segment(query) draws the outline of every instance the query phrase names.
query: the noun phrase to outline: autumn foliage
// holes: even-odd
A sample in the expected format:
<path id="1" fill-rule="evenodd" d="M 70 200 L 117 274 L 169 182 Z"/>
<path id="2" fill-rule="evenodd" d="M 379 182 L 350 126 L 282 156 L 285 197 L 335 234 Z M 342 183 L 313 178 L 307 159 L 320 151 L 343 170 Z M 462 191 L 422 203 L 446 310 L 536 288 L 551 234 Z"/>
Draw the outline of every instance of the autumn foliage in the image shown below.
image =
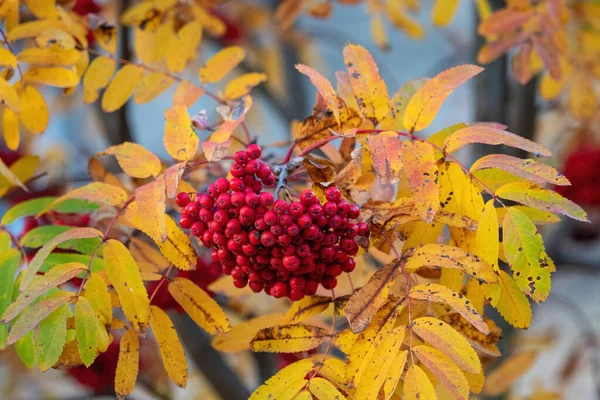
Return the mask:
<path id="1" fill-rule="evenodd" d="M 388 88 L 372 55 L 361 45 L 347 44 L 342 51 L 347 71 L 337 71 L 335 85 L 316 69 L 299 63 L 295 68 L 315 86 L 316 98 L 312 114 L 293 123 L 286 156 L 272 151 L 268 139 L 249 130 L 245 116 L 253 109 L 252 90 L 268 79 L 263 72 L 247 72 L 232 78 L 232 73 L 246 58 L 246 49 L 232 44 L 204 60 L 193 81 L 180 77 L 206 36 L 221 37 L 229 29 L 211 2 L 140 1 L 122 13 L 120 22 L 133 30 L 135 62 L 117 56 L 117 29 L 109 22 L 50 0 L 24 1 L 32 18 L 20 21 L 18 0 L 0 3 L 4 47 L 0 49 L 3 138 L 9 150 L 19 150 L 26 135 L 44 133 L 51 118 L 43 87 L 52 86 L 112 113 L 130 102 L 148 103 L 175 85 L 172 106 L 164 111 L 163 144 L 169 159 L 163 160 L 138 143 L 113 144 L 89 159 L 90 181 L 65 192 L 18 202 L 2 215 L 0 238 L 0 348 L 13 347 L 26 364 L 43 370 L 87 367 L 118 344 L 114 391 L 121 398 L 133 392 L 140 367 L 141 338 L 152 338 L 168 375 L 177 386 L 186 387 L 189 373 L 185 351 L 169 314 L 177 308 L 212 336 L 215 350 L 310 354 L 287 366 L 256 389 L 251 399 L 467 399 L 472 393 L 501 394 L 536 359 L 535 351 L 516 354 L 493 372 L 484 371 L 490 359 L 500 356 L 501 329 L 486 314 L 491 306 L 514 328 L 528 329 L 532 318 L 530 300 L 540 303 L 548 299 L 554 267 L 537 227 L 559 221 L 558 215 L 586 222 L 584 210 L 550 188 L 571 185 L 562 174 L 542 161 L 551 151 L 493 122 L 460 122 L 433 133 L 428 130 L 445 101 L 459 86 L 485 71 L 478 65 L 458 65 L 429 78 L 412 79 L 399 88 Z M 552 98 L 568 85 L 573 114 L 586 119 L 596 111 L 585 77 L 592 72 L 581 58 L 574 64 L 564 40 L 569 17 L 588 19 L 595 36 L 597 6 L 586 2 L 573 7 L 560 0 L 507 2 L 507 8 L 492 14 L 485 0 L 475 2 L 483 21 L 478 30 L 488 41 L 477 58 L 483 64 L 516 47 L 513 64 L 515 78 L 524 83 L 543 70 L 541 93 Z M 389 46 L 384 27 L 385 19 L 417 39 L 425 34 L 409 13 L 418 10 L 418 1 L 387 1 L 370 5 L 374 39 L 383 49 Z M 285 302 L 287 312 L 258 315 L 233 324 L 233 310 L 212 295 L 259 296 L 251 291 L 271 294 L 261 302 Z M 26 154 L 9 165 L 0 161 L 0 195 L 26 190 L 39 171 L 40 159 Z M 333 3 L 284 0 L 274 17 L 286 28 L 304 11 L 316 17 L 328 17 Z M 485 155 L 467 168 L 455 154 L 470 144 L 503 145 L 533 154 L 524 159 L 502 154 Z M 438 27 L 449 24 L 459 0 L 436 0 L 432 18 Z M 192 105 L 203 96 L 214 100 L 217 122 L 211 125 Z M 17 238 L 7 226 L 22 219 L 45 221 Z M 104 165 L 114 158 L 123 173 L 111 174 Z M 213 92 L 210 85 L 227 80 L 221 92 Z"/>

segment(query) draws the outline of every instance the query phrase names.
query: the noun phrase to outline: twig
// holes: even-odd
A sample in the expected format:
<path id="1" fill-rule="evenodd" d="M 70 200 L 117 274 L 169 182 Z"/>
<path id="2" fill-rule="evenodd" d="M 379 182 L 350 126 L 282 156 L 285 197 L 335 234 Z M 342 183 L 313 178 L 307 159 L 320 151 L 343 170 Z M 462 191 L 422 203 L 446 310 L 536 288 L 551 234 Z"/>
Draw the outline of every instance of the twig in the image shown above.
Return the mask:
<path id="1" fill-rule="evenodd" d="M 11 44 L 6 35 L 3 29 L 0 29 L 0 34 L 2 37 L 4 43 L 12 54 L 16 56 L 13 49 Z M 20 75 L 20 81 L 23 82 L 24 76 L 24 75 L 18 62 L 16 66 L 18 71 Z"/>
<path id="2" fill-rule="evenodd" d="M 151 295 L 148 302 L 152 303 L 153 298 L 154 298 L 158 291 L 165 281 L 169 279 L 169 275 L 173 267 L 173 263 L 172 265 L 171 263 L 167 270 L 163 275 L 158 284 Z"/>

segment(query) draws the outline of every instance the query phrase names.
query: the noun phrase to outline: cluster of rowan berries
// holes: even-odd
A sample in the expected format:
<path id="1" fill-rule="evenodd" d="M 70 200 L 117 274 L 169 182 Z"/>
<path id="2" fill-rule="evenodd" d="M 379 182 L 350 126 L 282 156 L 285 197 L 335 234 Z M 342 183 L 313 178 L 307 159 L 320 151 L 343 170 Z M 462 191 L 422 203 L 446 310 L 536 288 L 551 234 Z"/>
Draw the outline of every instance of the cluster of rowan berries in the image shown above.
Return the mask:
<path id="1" fill-rule="evenodd" d="M 359 249 L 354 237 L 370 235 L 368 225 L 364 222 L 352 222 L 360 216 L 360 209 L 342 200 L 340 191 L 332 186 L 327 189 L 325 195 L 327 201 L 322 204 L 312 190 L 306 190 L 301 193 L 299 200 L 289 203 L 283 200 L 275 200 L 271 193 L 262 191 L 263 185 L 269 187 L 275 185 L 276 179 L 269 166 L 259 161 L 262 151 L 258 145 L 252 144 L 244 151 L 236 152 L 230 171 L 233 179 L 220 178 L 210 185 L 205 193 L 198 193 L 192 199 L 188 193 L 177 194 L 177 204 L 183 208 L 179 222 L 181 228 L 188 229 L 208 248 L 213 248 L 211 259 L 221 264 L 223 273 L 231 276 L 236 287 L 242 288 L 248 285 L 255 292 L 264 291 L 275 298 L 288 297 L 293 302 L 316 293 L 319 283 L 326 289 L 334 289 L 337 284 L 337 277 L 343 272 L 352 272 L 356 266 L 354 257 Z"/>

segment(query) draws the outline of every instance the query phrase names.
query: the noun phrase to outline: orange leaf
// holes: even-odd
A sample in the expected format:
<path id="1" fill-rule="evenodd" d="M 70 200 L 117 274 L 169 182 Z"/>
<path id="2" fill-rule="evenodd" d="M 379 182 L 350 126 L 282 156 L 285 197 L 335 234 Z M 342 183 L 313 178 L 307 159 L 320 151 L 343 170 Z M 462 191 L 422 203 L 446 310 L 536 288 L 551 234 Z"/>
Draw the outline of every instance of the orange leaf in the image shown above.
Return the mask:
<path id="1" fill-rule="evenodd" d="M 522 159 L 508 155 L 498 154 L 493 154 L 482 157 L 473 164 L 470 170 L 472 172 L 487 168 L 497 168 L 526 179 L 539 185 L 542 185 L 547 183 L 561 186 L 570 185 L 569 180 L 557 170 L 550 166 L 542 163 L 539 163 L 531 159 Z"/>
<path id="2" fill-rule="evenodd" d="M 408 140 L 403 142 L 402 155 L 404 170 L 408 178 L 415 202 L 417 210 L 422 220 L 428 223 L 431 223 L 439 207 L 438 170 L 436 163 L 434 151 L 431 145 L 425 142 Z"/>
<path id="3" fill-rule="evenodd" d="M 327 104 L 329 108 L 333 113 L 338 124 L 341 124 L 340 117 L 341 112 L 345 107 L 344 101 L 338 96 L 329 80 L 322 75 L 317 71 L 307 66 L 298 63 L 295 68 L 300 72 L 308 77 L 316 88 L 323 99 Z"/>
<path id="4" fill-rule="evenodd" d="M 363 46 L 348 44 L 343 51 L 345 63 L 348 69 L 351 84 L 361 112 L 365 118 L 373 118 L 380 122 L 387 115 L 389 107 L 389 100 L 387 86 L 380 75 L 376 64 L 370 53 Z"/>
<path id="5" fill-rule="evenodd" d="M 403 146 L 401 138 L 394 132 L 383 132 L 376 135 L 372 135 L 367 138 L 368 150 L 373 160 L 373 166 L 382 183 L 388 184 L 392 184 L 396 182 L 400 179 L 403 165 L 402 160 L 402 148 Z"/>
<path id="6" fill-rule="evenodd" d="M 476 75 L 483 71 L 483 68 L 473 65 L 461 65 L 443 71 L 425 83 L 415 94 L 408 103 L 404 116 L 404 126 L 409 132 L 420 131 L 428 127 L 434 119 L 446 98 L 459 86 Z"/>
<path id="7" fill-rule="evenodd" d="M 191 82 L 187 80 L 182 80 L 177 87 L 173 96 L 173 106 L 181 106 L 186 109 L 190 107 L 204 94 L 204 90 L 198 86 Z"/>

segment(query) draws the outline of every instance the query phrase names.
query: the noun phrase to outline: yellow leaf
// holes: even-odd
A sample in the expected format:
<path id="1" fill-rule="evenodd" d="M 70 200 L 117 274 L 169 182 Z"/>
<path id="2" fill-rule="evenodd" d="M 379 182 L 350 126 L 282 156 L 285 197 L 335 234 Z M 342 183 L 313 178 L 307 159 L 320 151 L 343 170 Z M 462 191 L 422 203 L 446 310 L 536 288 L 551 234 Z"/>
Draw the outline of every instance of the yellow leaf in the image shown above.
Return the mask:
<path id="1" fill-rule="evenodd" d="M 430 317 L 422 317 L 413 321 L 413 331 L 424 340 L 432 345 L 445 354 L 457 364 L 459 368 L 472 373 L 478 373 L 481 368 L 481 363 L 475 351 L 462 335 L 449 325 L 438 319 Z"/>
<path id="2" fill-rule="evenodd" d="M 112 112 L 122 107 L 133 94 L 138 86 L 144 78 L 145 72 L 141 67 L 130 64 L 124 66 L 119 70 L 110 84 L 104 93 L 102 99 L 102 109 L 106 112 Z"/>
<path id="3" fill-rule="evenodd" d="M 325 379 L 319 377 L 315 377 L 310 380 L 309 387 L 310 392 L 319 400 L 341 400 L 346 398 L 332 383 Z"/>
<path id="4" fill-rule="evenodd" d="M 122 188 L 108 184 L 99 182 L 95 182 L 84 186 L 80 187 L 71 191 L 57 199 L 38 213 L 37 216 L 42 215 L 55 208 L 59 204 L 68 199 L 75 198 L 86 200 L 102 204 L 110 205 L 114 206 L 121 205 L 127 200 L 127 193 Z"/>
<path id="5" fill-rule="evenodd" d="M 48 19 L 58 18 L 58 14 L 55 7 L 55 0 L 25 0 L 25 2 L 30 11 L 39 19 L 50 18 Z"/>
<path id="6" fill-rule="evenodd" d="M 404 382 L 404 400 L 437 400 L 435 390 L 431 382 L 423 370 L 415 364 L 409 368 L 406 374 Z"/>
<path id="7" fill-rule="evenodd" d="M 120 343 L 119 354 L 115 378 L 115 391 L 117 395 L 123 397 L 130 394 L 133 390 L 136 382 L 139 368 L 139 340 L 136 332 L 132 330 L 128 330 L 121 339 Z"/>
<path id="8" fill-rule="evenodd" d="M 27 130 L 35 134 L 39 134 L 45 131 L 48 125 L 49 119 L 49 111 L 46 102 L 41 94 L 34 86 L 27 85 L 19 91 L 20 97 L 21 110 L 19 116 L 20 121 Z"/>
<path id="9" fill-rule="evenodd" d="M 440 200 L 439 191 L 437 183 L 438 170 L 433 149 L 430 145 L 424 142 L 407 140 L 403 142 L 402 155 L 404 170 L 408 178 L 418 212 L 422 220 L 428 223 L 431 223 L 439 207 Z"/>
<path id="10" fill-rule="evenodd" d="M 173 106 L 164 113 L 166 121 L 164 137 L 164 144 L 167 151 L 171 156 L 177 160 L 182 160 L 186 161 L 194 157 L 198 149 L 199 143 L 199 139 L 192 127 L 191 120 L 186 110 L 183 106 Z"/>
<path id="11" fill-rule="evenodd" d="M 172 296 L 181 306 L 188 315 L 201 327 L 211 334 L 224 334 L 232 330 L 226 315 L 217 302 L 193 282 L 185 278 L 176 278 L 169 284 L 168 289 Z"/>
<path id="12" fill-rule="evenodd" d="M 343 50 L 345 64 L 348 70 L 353 91 L 358 103 L 360 110 L 364 117 L 374 119 L 381 122 L 387 114 L 389 107 L 389 101 L 387 88 L 380 74 L 374 59 L 364 47 L 358 45 L 348 44 Z"/>
<path id="13" fill-rule="evenodd" d="M 539 185 L 543 185 L 547 183 L 561 186 L 570 185 L 569 180 L 563 175 L 551 166 L 537 162 L 531 159 L 523 159 L 502 154 L 492 154 L 481 158 L 474 163 L 470 169 L 471 173 L 481 169 L 492 168 L 497 168 L 505 171 L 511 174 L 528 180 Z"/>
<path id="14" fill-rule="evenodd" d="M 267 327 L 275 326 L 281 319 L 281 314 L 275 313 L 253 318 L 247 321 L 234 325 L 228 335 L 215 337 L 211 345 L 216 349 L 223 352 L 234 352 L 246 350 L 250 348 L 250 341 L 256 334 L 260 330 Z"/>
<path id="15" fill-rule="evenodd" d="M 20 291 L 23 292 L 29 287 L 46 258 L 59 244 L 68 240 L 76 239 L 97 238 L 103 237 L 103 234 L 99 231 L 93 228 L 74 228 L 56 236 L 49 241 L 45 243 L 43 247 L 39 249 L 34 257 L 29 264 L 22 276 L 20 287 Z"/>
<path id="16" fill-rule="evenodd" d="M 499 270 L 498 264 L 499 248 L 499 230 L 497 214 L 494 205 L 495 201 L 491 198 L 486 204 L 480 218 L 476 236 L 476 251 L 483 261 L 492 266 L 495 271 Z"/>
<path id="17" fill-rule="evenodd" d="M 231 46 L 222 49 L 207 61 L 199 70 L 199 79 L 204 84 L 218 82 L 242 62 L 245 58 L 245 52 L 243 48 L 236 46 Z"/>
<path id="18" fill-rule="evenodd" d="M 229 99 L 236 99 L 242 97 L 246 95 L 255 87 L 267 80 L 267 75 L 260 73 L 246 73 L 234 79 L 228 83 L 225 89 L 225 96 Z"/>
<path id="19" fill-rule="evenodd" d="M 388 184 L 393 184 L 399 180 L 402 176 L 403 169 L 402 156 L 402 149 L 403 143 L 400 137 L 394 132 L 384 132 L 367 138 L 368 150 L 373 160 L 373 166 L 377 174 L 383 183 Z"/>
<path id="20" fill-rule="evenodd" d="M 117 46 L 117 31 L 115 27 L 105 22 L 100 24 L 93 31 L 94 37 L 100 47 L 112 55 L 116 54 Z"/>
<path id="21" fill-rule="evenodd" d="M 559 213 L 579 221 L 588 222 L 586 212 L 579 206 L 573 202 L 563 197 L 554 191 L 548 190 L 527 182 L 516 182 L 510 183 L 503 186 L 496 191 L 496 195 L 508 200 L 516 201 L 527 206 L 533 207 L 541 210 L 553 213 Z"/>
<path id="22" fill-rule="evenodd" d="M 428 81 L 418 90 L 408 103 L 404 116 L 404 125 L 409 132 L 420 131 L 428 127 L 435 117 L 446 98 L 460 85 L 479 73 L 483 71 L 483 68 L 473 65 L 463 65 L 445 70 Z"/>
<path id="23" fill-rule="evenodd" d="M 357 398 L 368 400 L 374 400 L 378 398 L 378 394 L 386 379 L 389 371 L 403 342 L 405 334 L 406 327 L 401 325 L 390 332 L 376 347 L 370 358 L 367 368 L 364 373 L 357 388 L 356 395 Z"/>
<path id="24" fill-rule="evenodd" d="M 70 49 L 66 50 L 59 47 L 39 48 L 31 47 L 33 48 L 27 48 L 21 51 L 17 56 L 18 61 L 24 63 L 57 66 L 70 66 L 76 63 L 81 56 L 81 53 L 75 49 Z"/>
<path id="25" fill-rule="evenodd" d="M 118 187 L 124 190 L 126 190 L 125 186 L 121 182 L 116 176 L 106 170 L 104 166 L 99 162 L 97 158 L 91 157 L 88 162 L 88 171 L 93 181 L 107 184 Z"/>
<path id="26" fill-rule="evenodd" d="M 47 85 L 62 88 L 67 88 L 75 86 L 79 83 L 80 77 L 72 70 L 59 67 L 35 67 L 30 69 L 24 74 L 23 78 L 25 82 Z"/>
<path id="27" fill-rule="evenodd" d="M 498 279 L 492 267 L 483 261 L 477 256 L 453 245 L 433 244 L 426 244 L 417 250 L 414 255 L 410 257 L 406 265 L 407 270 L 413 271 L 423 266 L 434 266 L 453 269 L 459 269 L 483 283 L 496 283 Z"/>
<path id="28" fill-rule="evenodd" d="M 150 315 L 150 323 L 155 337 L 157 341 L 163 363 L 168 375 L 176 385 L 185 388 L 187 383 L 188 373 L 187 361 L 185 355 L 184 350 L 180 342 L 172 322 L 166 313 L 156 306 L 151 306 Z"/>
<path id="29" fill-rule="evenodd" d="M 20 99 L 18 94 L 14 86 L 10 85 L 4 78 L 0 78 L 0 104 L 6 104 L 14 113 L 19 113 L 20 109 Z"/>
<path id="30" fill-rule="evenodd" d="M 356 291 L 350 298 L 344 310 L 344 312 L 352 330 L 356 333 L 363 331 L 368 326 L 375 314 L 388 300 L 388 295 L 390 290 L 394 283 L 401 273 L 401 268 L 399 262 L 393 262 L 383 267 L 373 274 L 366 285 Z M 404 263 L 407 261 L 403 260 L 400 262 Z"/>
<path id="31" fill-rule="evenodd" d="M 283 325 L 260 329 L 249 344 L 252 351 L 259 352 L 290 353 L 312 350 L 317 347 L 326 339 L 330 337 L 329 330 L 314 326 L 297 324 L 298 325 Z"/>
<path id="32" fill-rule="evenodd" d="M 513 277 L 519 288 L 537 302 L 544 301 L 550 292 L 551 282 L 550 275 L 555 269 L 554 264 L 545 251 L 542 237 L 535 226 L 528 217 L 517 209 L 510 208 L 505 215 L 503 223 L 503 249 L 513 272 Z"/>
<path id="33" fill-rule="evenodd" d="M 554 224 L 560 222 L 560 218 L 555 215 L 554 214 L 526 206 L 517 205 L 513 206 L 497 208 L 496 211 L 498 218 L 500 224 L 503 220 L 505 215 L 508 209 L 513 208 L 517 209 L 526 215 L 536 225 L 545 225 Z"/>
<path id="34" fill-rule="evenodd" d="M 293 303 L 282 319 L 281 323 L 286 324 L 295 324 L 312 316 L 317 315 L 326 310 L 332 302 L 332 298 L 320 296 L 307 296 L 300 300 Z"/>
<path id="35" fill-rule="evenodd" d="M 460 0 L 436 0 L 433 7 L 433 25 L 440 27 L 448 25 L 454 16 L 459 6 Z"/>
<path id="36" fill-rule="evenodd" d="M 589 83 L 589 79 L 586 74 L 575 74 L 569 87 L 569 93 L 568 97 L 569 101 L 569 108 L 576 118 L 587 119 L 591 118 L 595 115 L 595 111 L 597 107 L 597 101 L 595 93 Z"/>
<path id="37" fill-rule="evenodd" d="M 398 351 L 390 367 L 388 372 L 387 377 L 381 390 L 384 399 L 390 399 L 397 387 L 401 376 L 404 371 L 405 366 L 408 354 L 408 350 Z"/>
<path id="38" fill-rule="evenodd" d="M 176 73 L 183 71 L 188 60 L 192 58 L 202 38 L 202 27 L 197 21 L 193 20 L 185 25 L 174 35 L 169 38 L 166 54 L 166 62 L 167 66 L 171 72 Z"/>
<path id="39" fill-rule="evenodd" d="M 125 246 L 117 240 L 109 239 L 103 253 L 107 275 L 118 295 L 124 314 L 131 323 L 136 332 L 142 333 L 146 330 L 149 318 L 149 303 L 148 296 L 135 261 Z"/>
<path id="40" fill-rule="evenodd" d="M 144 104 L 150 102 L 161 94 L 173 84 L 174 79 L 160 72 L 153 72 L 146 76 L 137 89 L 134 95 L 134 102 L 137 104 Z"/>
<path id="41" fill-rule="evenodd" d="M 13 53 L 9 50 L 1 46 L 0 51 L 0 65 L 4 68 L 11 69 L 15 69 L 17 65 L 17 59 Z"/>
<path id="42" fill-rule="evenodd" d="M 19 119 L 19 115 L 15 113 L 9 108 L 6 106 L 3 110 L 3 125 L 3 134 L 5 142 L 7 146 L 10 150 L 15 151 L 18 149 L 20 142 Z"/>
<path id="43" fill-rule="evenodd" d="M 421 345 L 413 348 L 413 352 L 417 357 L 440 381 L 454 396 L 458 400 L 467 400 L 469 396 L 469 386 L 466 379 L 460 370 L 447 356 L 435 349 L 427 346 Z"/>
<path id="44" fill-rule="evenodd" d="M 51 289 L 55 288 L 76 276 L 82 271 L 87 270 L 87 266 L 81 263 L 75 262 L 55 266 L 42 276 L 37 276 L 27 288 L 23 290 L 10 306 L 6 309 L 2 317 L 2 321 L 9 321 L 13 319 L 35 300 Z"/>
<path id="45" fill-rule="evenodd" d="M 159 158 L 140 144 L 127 142 L 121 144 L 108 147 L 105 151 L 98 153 L 98 155 L 114 155 L 124 172 L 131 177 L 144 179 L 152 176 L 156 177 L 161 172 L 161 163 Z"/>
<path id="46" fill-rule="evenodd" d="M 175 223 L 171 217 L 167 216 L 166 218 L 167 226 L 167 239 L 162 243 L 156 240 L 161 252 L 173 265 L 182 270 L 190 270 L 195 267 L 197 259 L 196 253 L 187 234 Z"/>
<path id="47" fill-rule="evenodd" d="M 494 307 L 498 310 L 500 314 L 508 323 L 517 328 L 523 329 L 527 329 L 531 323 L 532 313 L 531 306 L 527 298 L 510 275 L 503 271 L 499 271 L 499 275 L 500 283 L 492 285 L 486 285 L 482 288 L 490 303 Z"/>
<path id="48" fill-rule="evenodd" d="M 47 295 L 33 306 L 27 308 L 20 314 L 18 319 L 13 323 L 9 334 L 7 338 L 6 344 L 11 345 L 37 326 L 41 320 L 63 305 L 68 303 L 75 297 L 75 293 L 62 291 Z"/>
<path id="49" fill-rule="evenodd" d="M 69 29 L 65 22 L 55 19 L 44 19 L 42 20 L 35 20 L 23 23 L 8 32 L 8 40 L 12 42 L 20 39 L 38 36 L 41 33 L 50 29 L 59 29 L 69 34 Z"/>
<path id="50" fill-rule="evenodd" d="M 112 309 L 111 300 L 107 285 L 104 279 L 98 273 L 92 272 L 84 287 L 85 291 L 85 296 L 90 303 L 98 319 L 102 325 L 110 325 L 112 318 Z"/>
<path id="51" fill-rule="evenodd" d="M 178 85 L 173 96 L 173 106 L 181 106 L 186 110 L 194 104 L 204 93 L 204 89 L 187 80 L 182 80 Z"/>
<path id="52" fill-rule="evenodd" d="M 16 161 L 8 168 L 0 158 L 0 197 L 4 195 L 8 189 L 14 186 L 20 186 L 24 191 L 29 192 L 29 189 L 25 186 L 23 182 L 27 182 L 37 170 L 40 163 L 39 157 L 35 156 L 29 156 L 29 155 L 20 158 Z"/>
<path id="53" fill-rule="evenodd" d="M 536 359 L 538 354 L 537 350 L 529 350 L 527 351 L 522 351 L 506 360 L 498 367 L 488 374 L 483 389 L 482 393 L 487 396 L 496 396 L 501 394 L 508 390 L 530 367 Z"/>
<path id="54" fill-rule="evenodd" d="M 321 74 L 317 71 L 307 66 L 298 63 L 295 68 L 310 79 L 312 83 L 317 89 L 319 94 L 333 113 L 338 124 L 341 124 L 340 116 L 346 106 L 343 100 L 338 96 L 330 82 Z"/>
<path id="55" fill-rule="evenodd" d="M 385 27 L 385 23 L 382 15 L 380 14 L 372 15 L 370 29 L 371 35 L 373 39 L 377 45 L 380 50 L 384 51 L 390 51 L 390 46 L 388 36 Z"/>
<path id="56" fill-rule="evenodd" d="M 75 332 L 78 344 L 78 347 L 81 358 L 85 366 L 88 367 L 92 364 L 98 353 L 98 340 L 97 331 L 99 328 L 96 316 L 93 309 L 87 299 L 83 296 L 79 296 L 75 308 Z"/>
<path id="57" fill-rule="evenodd" d="M 302 378 L 316 366 L 316 361 L 310 358 L 306 358 L 289 365 L 281 370 L 253 392 L 249 399 L 250 400 L 279 400 L 281 394 L 289 387 L 287 386 Z"/>
<path id="58" fill-rule="evenodd" d="M 99 95 L 99 90 L 107 86 L 115 72 L 116 68 L 116 62 L 110 58 L 99 56 L 94 59 L 90 65 L 83 79 L 84 103 L 88 104 L 96 101 Z"/>
<path id="59" fill-rule="evenodd" d="M 482 333 L 487 334 L 490 330 L 483 318 L 475 308 L 470 305 L 470 301 L 461 294 L 453 291 L 441 285 L 432 283 L 433 284 L 423 284 L 413 287 L 408 295 L 412 298 L 419 300 L 425 300 L 434 302 L 447 304 L 458 312 Z"/>
<path id="60" fill-rule="evenodd" d="M 541 97 L 545 100 L 552 100 L 558 97 L 561 93 L 567 81 L 568 74 L 563 73 L 560 80 L 554 80 L 549 73 L 543 73 L 540 83 L 540 93 Z"/>

